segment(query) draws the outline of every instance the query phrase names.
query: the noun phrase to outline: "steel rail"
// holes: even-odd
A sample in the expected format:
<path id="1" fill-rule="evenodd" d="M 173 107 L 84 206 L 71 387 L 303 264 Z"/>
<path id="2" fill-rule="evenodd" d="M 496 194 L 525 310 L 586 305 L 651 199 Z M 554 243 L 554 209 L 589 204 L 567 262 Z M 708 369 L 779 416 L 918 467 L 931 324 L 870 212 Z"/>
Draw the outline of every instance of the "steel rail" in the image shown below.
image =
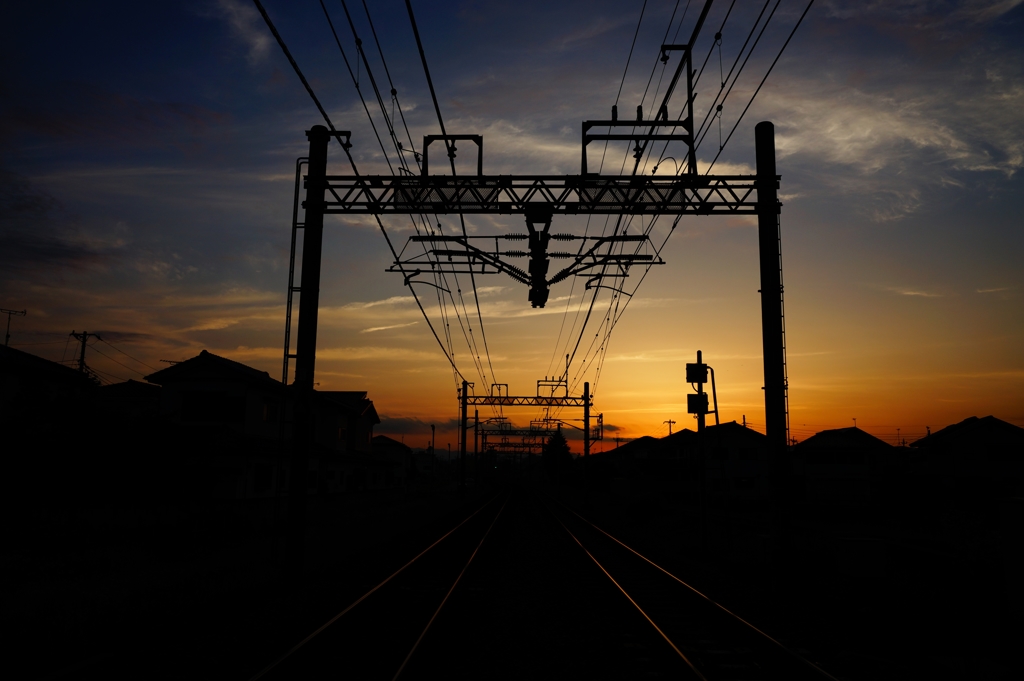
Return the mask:
<path id="1" fill-rule="evenodd" d="M 486 531 L 479 542 L 450 588 L 419 636 L 393 677 L 392 681 L 397 680 L 413 655 L 424 637 L 453 592 L 477 554 L 483 543 L 489 535 L 494 525 L 507 504 L 510 494 L 507 494 L 505 500 Z"/>
<path id="2" fill-rule="evenodd" d="M 553 516 L 556 520 L 576 543 L 630 602 L 636 608 L 658 633 L 671 647 L 697 677 L 703 681 L 707 681 L 706 677 L 702 674 L 679 648 L 653 620 L 607 570 L 557 516 Z"/>
<path id="3" fill-rule="evenodd" d="M 256 681 L 268 673 L 326 629 L 337 621 L 393 579 L 475 516 L 497 498 L 497 495 L 482 505 L 453 528 L 447 532 L 389 576 L 341 611 L 254 676 L 248 681 Z"/>
<path id="4" fill-rule="evenodd" d="M 832 681 L 839 681 L 837 679 L 804 657 L 795 652 L 762 630 L 695 588 L 642 554 L 596 525 L 572 509 L 559 502 L 555 502 L 596 530 L 684 587 L 766 639 L 797 660 L 803 663 Z"/>

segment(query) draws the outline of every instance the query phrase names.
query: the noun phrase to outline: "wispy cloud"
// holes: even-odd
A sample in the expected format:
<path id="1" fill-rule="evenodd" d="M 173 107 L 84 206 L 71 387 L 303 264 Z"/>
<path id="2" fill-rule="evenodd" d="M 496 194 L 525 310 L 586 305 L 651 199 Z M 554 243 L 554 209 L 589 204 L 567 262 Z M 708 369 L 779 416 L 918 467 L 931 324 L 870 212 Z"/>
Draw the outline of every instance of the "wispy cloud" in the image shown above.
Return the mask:
<path id="1" fill-rule="evenodd" d="M 410 322 L 408 323 L 400 324 L 367 328 L 360 331 L 360 333 L 369 333 L 412 326 L 419 323 L 417 322 Z"/>
<path id="2" fill-rule="evenodd" d="M 261 17 L 251 4 L 242 2 L 238 0 L 219 0 L 217 4 L 223 18 L 227 21 L 234 35 L 248 47 L 248 59 L 251 64 L 258 63 L 267 57 L 272 41 L 272 37 L 266 28 Z"/>
<path id="3" fill-rule="evenodd" d="M 943 297 L 942 294 L 934 293 L 918 289 L 902 287 L 887 287 L 886 290 L 900 295 L 916 297 L 933 298 Z"/>
<path id="4" fill-rule="evenodd" d="M 977 289 L 976 292 L 980 294 L 999 292 L 1007 291 L 1010 290 L 1010 287 L 999 287 L 997 288 L 993 288 Z"/>
<path id="5" fill-rule="evenodd" d="M 339 308 L 345 310 L 360 310 L 383 306 L 407 305 L 416 302 L 413 296 L 393 296 L 388 298 L 379 300 L 347 303 Z"/>

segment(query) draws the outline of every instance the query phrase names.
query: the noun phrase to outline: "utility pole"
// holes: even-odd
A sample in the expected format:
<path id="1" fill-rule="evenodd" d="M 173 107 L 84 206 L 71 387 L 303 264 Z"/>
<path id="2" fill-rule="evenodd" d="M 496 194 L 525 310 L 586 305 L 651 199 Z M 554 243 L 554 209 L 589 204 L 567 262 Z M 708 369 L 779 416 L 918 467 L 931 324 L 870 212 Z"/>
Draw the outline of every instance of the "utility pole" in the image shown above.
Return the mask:
<path id="1" fill-rule="evenodd" d="M 17 311 L 15 310 L 0 308 L 0 314 L 7 314 L 8 318 L 5 340 L 5 346 L 9 346 L 11 317 L 14 316 L 26 316 L 26 310 Z"/>
<path id="2" fill-rule="evenodd" d="M 669 436 L 673 435 L 672 434 L 672 426 L 677 422 L 671 419 L 669 420 L 662 422 L 668 424 L 669 428 Z"/>
<path id="3" fill-rule="evenodd" d="M 80 342 L 80 350 L 78 364 L 79 371 L 83 373 L 87 373 L 87 369 L 85 361 L 85 354 L 87 345 L 87 341 L 90 336 L 99 340 L 102 340 L 99 335 L 84 331 L 80 334 L 72 331 L 70 335 L 71 336 Z"/>
<path id="4" fill-rule="evenodd" d="M 481 481 L 481 476 L 479 444 L 479 413 L 477 408 L 474 411 L 474 475 L 475 485 L 479 488 Z"/>

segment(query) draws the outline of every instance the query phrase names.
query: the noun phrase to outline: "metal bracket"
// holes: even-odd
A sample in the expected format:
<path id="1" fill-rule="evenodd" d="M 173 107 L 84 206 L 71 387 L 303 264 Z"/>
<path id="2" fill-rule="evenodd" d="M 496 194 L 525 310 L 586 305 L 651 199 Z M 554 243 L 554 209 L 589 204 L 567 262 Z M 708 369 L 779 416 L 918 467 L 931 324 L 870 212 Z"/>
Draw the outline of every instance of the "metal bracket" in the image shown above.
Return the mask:
<path id="1" fill-rule="evenodd" d="M 477 171 L 477 176 L 482 176 L 482 150 L 483 142 L 482 135 L 462 134 L 460 135 L 430 135 L 424 136 L 422 173 L 423 177 L 428 175 L 429 159 L 428 148 L 433 141 L 444 140 L 446 143 L 450 141 L 465 140 L 474 142 L 478 148 Z M 450 145 L 446 144 L 448 155 L 451 159 L 455 158 L 457 149 L 454 144 Z"/>

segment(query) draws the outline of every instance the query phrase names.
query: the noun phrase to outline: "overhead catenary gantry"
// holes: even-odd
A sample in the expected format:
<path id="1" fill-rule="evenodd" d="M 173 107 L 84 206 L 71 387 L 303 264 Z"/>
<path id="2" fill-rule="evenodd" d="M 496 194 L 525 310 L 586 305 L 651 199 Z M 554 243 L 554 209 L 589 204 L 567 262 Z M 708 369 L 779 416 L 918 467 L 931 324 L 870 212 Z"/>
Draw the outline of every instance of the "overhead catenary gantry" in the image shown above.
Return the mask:
<path id="1" fill-rule="evenodd" d="M 476 395 L 471 393 L 472 383 L 463 380 L 460 394 L 460 485 L 464 485 L 470 406 L 513 407 L 535 407 L 564 409 L 569 408 L 582 409 L 583 458 L 585 467 L 589 456 L 592 441 L 603 439 L 603 415 L 598 413 L 596 427 L 591 427 L 591 411 L 593 403 L 589 382 L 584 382 L 582 394 L 578 396 L 570 396 L 567 378 L 549 379 L 537 380 L 536 395 L 520 396 L 509 395 L 507 384 L 493 384 L 487 395 Z M 564 420 L 547 418 L 532 421 L 529 428 L 516 428 L 504 417 L 499 417 L 497 428 L 480 430 L 484 437 L 484 449 L 491 447 L 505 451 L 532 453 L 542 448 L 546 437 L 551 437 Z M 489 432 L 497 433 L 498 442 L 488 444 L 487 437 Z M 520 442 L 512 442 L 511 437 L 520 437 Z M 546 389 L 549 394 L 542 394 Z"/>
<path id="2" fill-rule="evenodd" d="M 288 315 L 290 320 L 292 292 L 301 292 L 296 353 L 291 356 L 286 335 L 285 378 L 289 358 L 296 358 L 295 377 L 294 464 L 303 467 L 311 429 L 307 404 L 313 388 L 323 228 L 325 215 L 374 215 L 384 232 L 381 217 L 397 215 L 524 215 L 527 232 L 515 234 L 469 235 L 463 222 L 461 235 L 445 234 L 427 225 L 396 254 L 389 271 L 401 273 L 409 287 L 426 273 L 504 274 L 529 288 L 529 301 L 533 307 L 544 307 L 551 286 L 571 276 L 588 277 L 587 288 L 600 288 L 604 277 L 627 277 L 631 266 L 662 264 L 660 249 L 650 242 L 649 229 L 628 234 L 628 216 L 695 215 L 757 215 L 759 240 L 766 428 L 769 445 L 781 463 L 786 458 L 786 389 L 778 194 L 779 179 L 775 167 L 774 126 L 766 121 L 755 126 L 756 168 L 755 175 L 699 175 L 695 146 L 692 50 L 712 2 L 707 0 L 687 44 L 661 46 L 663 62 L 673 50 L 683 52 L 655 119 L 620 120 L 613 106 L 611 120 L 584 121 L 580 175 L 484 175 L 482 136 L 476 135 L 426 136 L 419 175 L 359 175 L 349 153 L 347 133 L 337 133 L 259 2 L 260 11 L 330 127 L 315 126 L 307 132 L 310 148 L 307 164 L 303 222 L 298 221 L 300 182 L 296 182 L 294 230 L 304 230 L 300 287 L 290 277 Z M 635 142 L 633 174 L 604 175 L 592 172 L 587 162 L 587 145 L 596 140 Z M 566 215 L 608 215 L 621 217 L 612 234 L 598 238 L 550 232 L 554 218 Z M 686 152 L 682 170 L 674 175 L 637 174 L 650 144 L 659 142 L 684 144 Z M 477 145 L 476 175 L 457 176 L 454 160 L 457 140 L 469 140 Z M 339 137 L 354 172 L 350 175 L 327 173 L 327 155 L 330 138 Z M 427 154 L 431 141 L 444 140 L 452 171 L 450 176 L 430 175 Z M 685 83 L 686 99 L 676 120 L 669 121 L 667 105 L 678 84 Z M 574 242 L 575 250 L 548 252 L 550 241 Z M 303 489 L 296 483 L 291 491 L 296 509 L 304 504 Z M 460 397 L 464 413 L 470 403 L 464 381 Z M 549 275 L 550 259 L 569 261 Z M 526 249 L 511 248 L 501 242 L 526 240 Z M 585 384 L 582 406 L 589 412 L 589 384 Z M 529 260 L 525 268 L 511 262 L 519 257 Z M 608 133 L 592 132 L 606 126 Z"/>

